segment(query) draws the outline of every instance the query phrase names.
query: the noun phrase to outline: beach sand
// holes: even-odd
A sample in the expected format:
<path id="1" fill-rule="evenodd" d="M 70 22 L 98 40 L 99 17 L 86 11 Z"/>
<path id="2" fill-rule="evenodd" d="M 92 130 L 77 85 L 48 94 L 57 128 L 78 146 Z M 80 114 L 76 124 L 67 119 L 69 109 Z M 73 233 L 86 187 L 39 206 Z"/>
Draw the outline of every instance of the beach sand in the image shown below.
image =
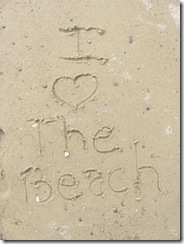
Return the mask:
<path id="1" fill-rule="evenodd" d="M 179 1 L 173 0 L 158 1 L 144 0 L 41 0 L 0 0 L 0 171 L 0 237 L 5 240 L 180 240 L 180 234 L 180 59 Z"/>

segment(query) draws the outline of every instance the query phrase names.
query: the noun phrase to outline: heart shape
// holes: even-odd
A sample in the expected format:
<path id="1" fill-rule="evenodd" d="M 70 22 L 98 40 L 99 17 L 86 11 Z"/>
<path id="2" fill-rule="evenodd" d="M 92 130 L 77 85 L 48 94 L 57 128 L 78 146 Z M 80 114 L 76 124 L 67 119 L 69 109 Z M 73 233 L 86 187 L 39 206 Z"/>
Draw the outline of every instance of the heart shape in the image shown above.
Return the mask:
<path id="1" fill-rule="evenodd" d="M 73 78 L 65 76 L 60 77 L 55 80 L 52 87 L 52 93 L 54 98 L 58 101 L 69 106 L 73 109 L 76 110 L 81 106 L 83 105 L 91 99 L 97 91 L 98 87 L 98 81 L 97 77 L 91 74 L 87 73 L 85 74 L 80 74 L 76 76 Z M 94 85 L 94 88 L 92 87 L 89 88 L 88 86 L 92 86 L 91 81 L 89 83 L 89 78 L 93 81 Z M 79 100 L 79 101 L 75 103 L 69 100 L 73 98 L 75 100 Z M 79 89 L 80 85 L 81 82 L 83 89 Z M 58 93 L 58 87 L 60 90 L 60 96 Z M 65 89 L 65 91 L 61 91 L 61 88 Z M 93 91 L 89 93 L 88 92 L 88 90 L 92 90 Z M 63 86 L 60 85 L 61 81 L 63 84 Z M 66 85 L 66 82 L 70 82 L 68 83 Z M 87 84 L 86 81 L 86 77 L 87 79 Z M 89 94 L 85 94 L 86 92 Z M 80 98 L 83 97 L 82 99 Z"/>

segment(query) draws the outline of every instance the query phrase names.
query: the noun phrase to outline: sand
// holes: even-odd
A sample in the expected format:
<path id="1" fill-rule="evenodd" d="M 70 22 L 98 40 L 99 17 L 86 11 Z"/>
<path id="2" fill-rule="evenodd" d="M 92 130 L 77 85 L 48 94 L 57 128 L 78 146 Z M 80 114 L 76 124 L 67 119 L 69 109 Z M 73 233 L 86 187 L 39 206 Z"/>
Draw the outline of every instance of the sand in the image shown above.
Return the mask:
<path id="1" fill-rule="evenodd" d="M 179 1 L 173 0 L 160 1 L 142 0 L 41 0 L 0 0 L 0 7 L 0 136 L 0 237 L 5 240 L 180 240 L 180 234 L 180 81 L 180 54 Z"/>

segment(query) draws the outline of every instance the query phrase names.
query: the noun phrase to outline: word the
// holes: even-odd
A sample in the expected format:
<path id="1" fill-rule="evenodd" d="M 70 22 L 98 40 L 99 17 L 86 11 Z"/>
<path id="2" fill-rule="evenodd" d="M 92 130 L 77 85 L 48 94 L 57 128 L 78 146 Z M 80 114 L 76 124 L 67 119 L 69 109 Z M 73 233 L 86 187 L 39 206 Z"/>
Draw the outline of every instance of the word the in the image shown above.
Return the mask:
<path id="1" fill-rule="evenodd" d="M 83 149 L 86 150 L 87 148 L 87 143 L 85 138 L 83 134 L 80 130 L 76 129 L 68 129 L 67 126 L 66 121 L 64 116 L 56 116 L 58 117 L 46 120 L 44 118 L 40 119 L 30 120 L 28 121 L 34 121 L 33 127 L 37 128 L 38 134 L 39 148 L 39 152 L 41 156 L 43 153 L 42 137 L 41 126 L 45 125 L 49 123 L 60 121 L 63 123 L 63 135 L 65 143 L 64 154 L 65 157 L 68 157 L 70 155 L 69 144 L 68 142 L 70 137 L 75 134 L 76 135 L 77 135 L 81 138 L 83 145 Z M 101 141 L 108 139 L 112 136 L 112 134 L 114 127 L 112 126 L 104 126 L 98 130 L 95 134 L 92 139 L 93 141 L 93 145 L 96 151 L 103 154 L 112 153 L 117 151 L 121 151 L 122 153 L 122 147 L 118 145 L 115 146 L 109 149 L 103 150 L 99 148 L 98 142 Z"/>

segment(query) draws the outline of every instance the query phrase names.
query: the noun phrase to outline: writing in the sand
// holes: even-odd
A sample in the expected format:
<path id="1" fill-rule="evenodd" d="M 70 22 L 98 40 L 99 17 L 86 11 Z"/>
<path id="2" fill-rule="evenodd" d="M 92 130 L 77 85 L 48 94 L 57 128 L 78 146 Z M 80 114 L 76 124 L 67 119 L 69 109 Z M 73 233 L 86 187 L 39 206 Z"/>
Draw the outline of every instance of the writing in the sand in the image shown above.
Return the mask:
<path id="1" fill-rule="evenodd" d="M 151 171 L 153 179 L 153 184 L 161 194 L 168 192 L 160 187 L 160 176 L 156 168 L 150 165 L 139 165 L 137 155 L 137 148 L 138 142 L 136 139 L 133 143 L 135 156 L 135 177 L 132 186 L 130 186 L 125 179 L 126 168 L 122 167 L 122 157 L 119 158 L 121 162 L 120 167 L 109 169 L 106 173 L 100 170 L 92 167 L 81 171 L 81 174 L 78 176 L 71 172 L 62 172 L 56 177 L 55 182 L 50 183 L 52 179 L 48 179 L 44 171 L 39 167 L 35 167 L 31 166 L 20 172 L 19 177 L 24 186 L 25 192 L 25 200 L 27 203 L 42 204 L 46 204 L 53 200 L 53 198 L 60 196 L 64 201 L 79 201 L 88 194 L 92 194 L 93 197 L 103 198 L 107 196 L 107 194 L 119 194 L 120 196 L 128 194 L 133 188 L 133 191 L 136 195 L 136 200 L 140 200 L 142 196 L 143 185 L 142 184 L 142 175 L 144 172 Z M 96 99 L 97 91 L 100 95 L 100 87 L 98 79 L 96 75 L 88 73 L 83 73 L 72 77 L 65 75 L 55 79 L 52 85 L 52 95 L 54 101 L 66 106 L 72 111 L 77 112 L 80 108 L 84 108 L 88 102 Z M 77 137 L 82 143 L 82 150 L 86 150 L 88 145 L 88 141 L 82 131 L 77 128 L 70 129 L 64 115 L 46 119 L 44 118 L 30 119 L 29 122 L 33 122 L 32 127 L 36 129 L 37 133 L 39 153 L 40 156 L 44 156 L 44 145 L 43 134 L 47 129 L 47 125 L 51 123 L 54 127 L 58 121 L 62 126 L 62 134 L 59 130 L 58 132 L 64 140 L 64 144 L 63 153 L 65 158 L 69 157 L 71 152 L 69 144 L 71 136 Z M 97 32 L 97 34 L 102 36 L 105 32 L 104 28 L 96 27 L 83 27 L 73 26 L 75 27 L 61 28 L 58 30 L 64 34 L 72 35 L 76 37 L 77 54 L 70 57 L 59 57 L 67 62 L 85 63 L 91 61 L 100 62 L 100 64 L 105 64 L 108 62 L 108 58 L 96 56 L 89 54 L 83 55 L 80 40 L 82 32 Z M 122 146 L 113 143 L 110 147 L 105 144 L 107 140 L 111 140 L 113 134 L 114 126 L 105 125 L 100 128 L 98 128 L 93 136 L 91 145 L 97 154 L 105 155 L 124 152 Z M 71 90 L 75 90 L 76 91 L 70 94 Z M 69 85 L 72 89 L 67 89 Z M 86 90 L 89 92 L 85 95 Z"/>
<path id="2" fill-rule="evenodd" d="M 121 195 L 121 194 L 125 195 L 129 193 L 132 189 L 136 196 L 136 200 L 139 201 L 142 196 L 142 191 L 143 189 L 141 177 L 143 172 L 151 171 L 153 179 L 153 187 L 156 187 L 160 193 L 167 193 L 167 189 L 162 189 L 160 185 L 160 177 L 158 172 L 153 166 L 147 165 L 143 165 L 139 166 L 137 159 L 137 146 L 138 142 L 134 140 L 135 158 L 135 172 L 136 178 L 133 182 L 132 187 L 128 185 L 125 179 L 125 170 L 123 166 L 108 170 L 106 173 L 105 173 L 98 169 L 94 168 L 89 168 L 82 171 L 79 180 L 77 176 L 73 173 L 64 172 L 59 175 L 57 179 L 55 179 L 57 187 L 55 189 L 47 178 L 43 170 L 39 167 L 35 167 L 31 166 L 22 171 L 19 175 L 19 179 L 20 179 L 24 186 L 25 192 L 25 200 L 27 203 L 40 204 L 46 204 L 50 202 L 54 197 L 59 196 L 66 201 L 74 201 L 82 199 L 87 194 L 91 194 L 96 197 L 104 198 L 109 192 L 109 188 L 112 193 Z"/>
<path id="3" fill-rule="evenodd" d="M 62 128 L 62 132 L 60 129 L 58 132 L 64 140 L 64 147 L 63 154 L 64 152 L 64 157 L 69 157 L 70 153 L 69 142 L 71 136 L 75 136 L 76 138 L 82 142 L 82 148 L 85 152 L 86 150 L 88 145 L 86 137 L 80 129 L 74 128 L 71 129 L 66 121 L 66 118 L 63 116 L 57 116 L 54 118 L 44 119 L 43 117 L 39 119 L 28 120 L 33 122 L 32 127 L 36 129 L 35 130 L 37 133 L 39 153 L 40 155 L 44 155 L 44 145 L 43 136 L 46 131 L 47 133 L 47 128 L 48 124 L 52 124 L 52 126 L 55 126 L 58 122 Z M 115 145 L 105 149 L 100 148 L 99 142 L 103 142 L 103 141 L 108 139 L 110 140 L 112 135 L 113 135 L 114 126 L 104 125 L 96 131 L 96 133 L 92 136 L 93 146 L 96 152 L 103 154 L 106 154 L 116 152 L 123 152 L 123 148 L 119 145 Z"/>

